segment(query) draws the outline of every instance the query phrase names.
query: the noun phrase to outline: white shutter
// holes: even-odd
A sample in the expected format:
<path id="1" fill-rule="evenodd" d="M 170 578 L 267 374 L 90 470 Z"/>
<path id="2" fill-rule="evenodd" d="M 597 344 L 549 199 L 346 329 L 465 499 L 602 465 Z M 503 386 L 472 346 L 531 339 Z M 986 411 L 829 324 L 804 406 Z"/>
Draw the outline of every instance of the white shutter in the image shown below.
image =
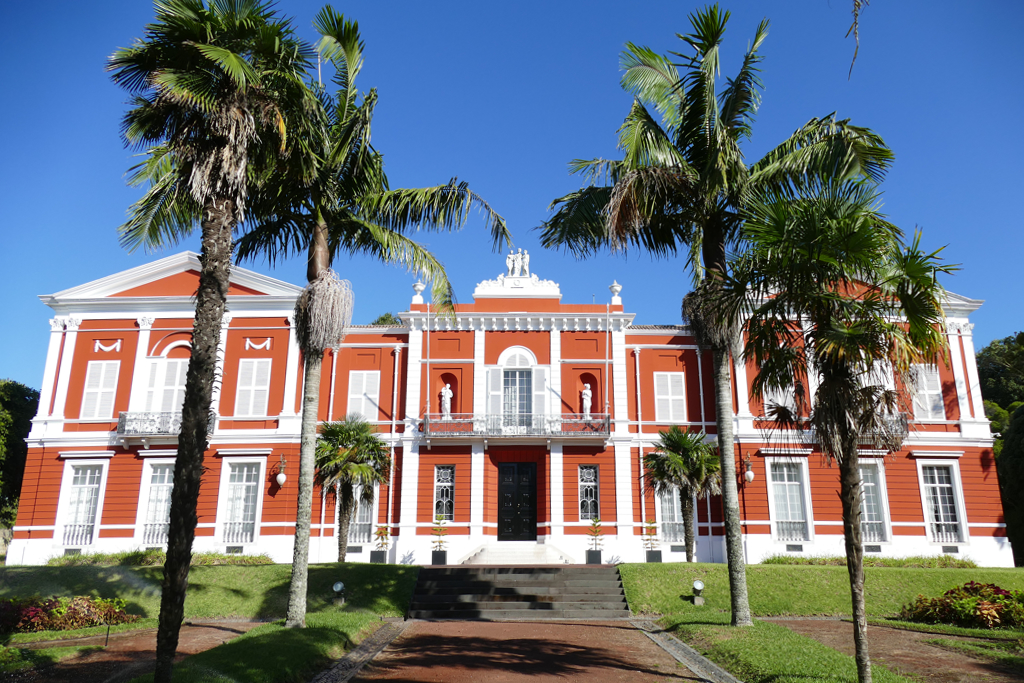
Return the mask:
<path id="1" fill-rule="evenodd" d="M 90 361 L 87 366 L 87 370 L 80 419 L 97 419 L 108 418 L 112 416 L 120 361 Z"/>
<path id="2" fill-rule="evenodd" d="M 379 419 L 379 403 L 380 381 L 380 375 L 379 371 L 365 372 L 363 405 L 364 415 L 368 420 L 375 421 Z"/>
<path id="3" fill-rule="evenodd" d="M 234 416 L 246 416 L 251 415 L 252 392 L 252 388 L 255 361 L 252 359 L 240 359 L 239 366 Z"/>
<path id="4" fill-rule="evenodd" d="M 271 375 L 271 359 L 257 359 L 255 362 L 255 372 L 254 374 L 252 408 L 251 414 L 255 416 L 266 416 L 268 409 L 268 403 L 270 379 Z"/>
<path id="5" fill-rule="evenodd" d="M 682 422 L 686 420 L 685 409 L 685 390 L 684 373 L 671 373 L 668 378 L 669 382 L 669 393 L 671 420 L 675 422 Z"/>
<path id="6" fill-rule="evenodd" d="M 100 388 L 102 371 L 102 362 L 91 361 L 88 363 L 83 396 L 82 406 L 80 414 L 81 419 L 90 419 L 95 417 L 97 412 L 98 393 Z"/>
<path id="7" fill-rule="evenodd" d="M 535 367 L 532 372 L 533 394 L 533 415 L 547 415 L 547 368 L 543 367 Z"/>
<path id="8" fill-rule="evenodd" d="M 162 395 L 161 410 L 165 412 L 171 412 L 180 411 L 183 404 L 185 379 L 189 360 L 181 359 L 176 360 L 167 360 L 166 365 Z"/>
<path id="9" fill-rule="evenodd" d="M 499 367 L 497 368 L 490 368 L 488 371 L 488 404 L 487 413 L 499 417 L 502 413 L 503 379 L 503 369 Z"/>
<path id="10" fill-rule="evenodd" d="M 924 420 L 945 420 L 945 410 L 942 399 L 941 381 L 937 365 L 918 364 L 914 367 L 915 393 L 913 403 L 915 419 Z"/>
<path id="11" fill-rule="evenodd" d="M 158 372 L 161 365 L 157 362 L 151 362 L 149 368 L 149 374 L 147 388 L 145 407 L 145 412 L 150 412 L 154 410 L 156 387 Z"/>
<path id="12" fill-rule="evenodd" d="M 112 416 L 116 391 L 119 366 L 119 361 L 103 362 L 104 366 L 97 410 L 97 417 L 104 418 Z"/>
<path id="13" fill-rule="evenodd" d="M 654 373 L 655 395 L 655 419 L 659 422 L 665 422 L 670 421 L 671 411 L 671 404 L 668 397 L 670 392 L 669 387 L 669 380 L 668 373 Z"/>
<path id="14" fill-rule="evenodd" d="M 350 371 L 349 376 L 348 401 L 347 414 L 354 413 L 365 416 L 363 408 L 363 398 L 365 382 L 365 373 L 357 371 Z"/>

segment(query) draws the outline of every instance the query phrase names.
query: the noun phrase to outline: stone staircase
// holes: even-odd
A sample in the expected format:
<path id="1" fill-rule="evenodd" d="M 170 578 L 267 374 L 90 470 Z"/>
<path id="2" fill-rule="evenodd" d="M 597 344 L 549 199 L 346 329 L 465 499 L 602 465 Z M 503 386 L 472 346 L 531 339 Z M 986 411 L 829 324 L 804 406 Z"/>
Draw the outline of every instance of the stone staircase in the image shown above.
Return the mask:
<path id="1" fill-rule="evenodd" d="M 477 566 L 458 565 L 446 567 L 424 567 L 420 571 L 407 617 L 416 619 L 495 620 L 551 620 L 574 619 L 603 620 L 629 618 L 630 614 L 617 568 L 612 566 L 559 565 L 555 566 Z"/>
<path id="2" fill-rule="evenodd" d="M 481 546 L 476 549 L 459 563 L 465 565 L 493 565 L 497 566 L 512 565 L 550 565 L 575 564 L 575 561 L 564 552 L 553 546 L 532 541 L 525 541 L 513 542 L 505 541 Z"/>

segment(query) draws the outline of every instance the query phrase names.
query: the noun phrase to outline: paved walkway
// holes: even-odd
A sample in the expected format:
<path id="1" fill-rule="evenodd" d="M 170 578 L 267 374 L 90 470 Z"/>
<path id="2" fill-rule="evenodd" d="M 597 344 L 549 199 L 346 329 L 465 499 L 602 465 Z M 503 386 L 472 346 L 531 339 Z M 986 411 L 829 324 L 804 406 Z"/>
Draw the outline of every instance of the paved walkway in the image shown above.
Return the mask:
<path id="1" fill-rule="evenodd" d="M 701 680 L 628 622 L 424 622 L 411 622 L 402 634 L 366 666 L 354 680 L 364 683 L 379 681 L 466 683 L 532 683 L 577 681 L 589 683 L 645 683 Z"/>

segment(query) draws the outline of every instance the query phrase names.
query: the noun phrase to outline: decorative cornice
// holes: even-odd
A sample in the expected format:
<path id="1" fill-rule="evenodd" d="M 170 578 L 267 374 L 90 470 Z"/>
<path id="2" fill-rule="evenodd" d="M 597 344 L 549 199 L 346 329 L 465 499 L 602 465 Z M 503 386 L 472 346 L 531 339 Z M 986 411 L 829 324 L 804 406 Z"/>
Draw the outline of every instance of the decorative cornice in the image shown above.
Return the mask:
<path id="1" fill-rule="evenodd" d="M 52 332 L 60 332 L 64 331 L 65 327 L 65 320 L 61 318 L 51 318 L 49 322 Z"/>
<path id="2" fill-rule="evenodd" d="M 453 317 L 429 316 L 429 330 L 434 331 L 574 331 L 606 332 L 609 328 L 614 332 L 624 332 L 633 319 L 635 314 L 613 313 L 609 315 L 598 312 L 589 314 L 525 313 L 458 313 Z M 398 315 L 412 331 L 425 331 L 427 327 L 427 314 L 423 312 L 404 312 Z"/>
<path id="3" fill-rule="evenodd" d="M 947 335 L 948 334 L 972 335 L 974 324 L 966 321 L 947 321 L 946 326 Z"/>
<path id="4" fill-rule="evenodd" d="M 82 321 L 80 318 L 67 317 L 65 320 L 66 329 L 70 331 L 77 331 Z"/>
<path id="5" fill-rule="evenodd" d="M 136 321 L 141 331 L 142 330 L 147 330 L 151 329 L 156 319 L 152 317 L 138 317 Z"/>

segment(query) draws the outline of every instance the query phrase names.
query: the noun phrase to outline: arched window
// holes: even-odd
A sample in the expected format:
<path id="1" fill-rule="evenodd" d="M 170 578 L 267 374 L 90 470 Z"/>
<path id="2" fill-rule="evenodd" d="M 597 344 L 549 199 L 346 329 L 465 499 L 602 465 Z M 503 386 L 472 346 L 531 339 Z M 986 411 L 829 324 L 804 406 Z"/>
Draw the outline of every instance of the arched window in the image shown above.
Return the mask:
<path id="1" fill-rule="evenodd" d="M 490 368 L 488 374 L 488 414 L 499 417 L 503 431 L 528 432 L 535 423 L 540 424 L 547 411 L 546 390 L 547 368 L 538 366 L 535 355 L 525 347 L 511 347 L 503 352 L 499 357 L 497 366 Z"/>

